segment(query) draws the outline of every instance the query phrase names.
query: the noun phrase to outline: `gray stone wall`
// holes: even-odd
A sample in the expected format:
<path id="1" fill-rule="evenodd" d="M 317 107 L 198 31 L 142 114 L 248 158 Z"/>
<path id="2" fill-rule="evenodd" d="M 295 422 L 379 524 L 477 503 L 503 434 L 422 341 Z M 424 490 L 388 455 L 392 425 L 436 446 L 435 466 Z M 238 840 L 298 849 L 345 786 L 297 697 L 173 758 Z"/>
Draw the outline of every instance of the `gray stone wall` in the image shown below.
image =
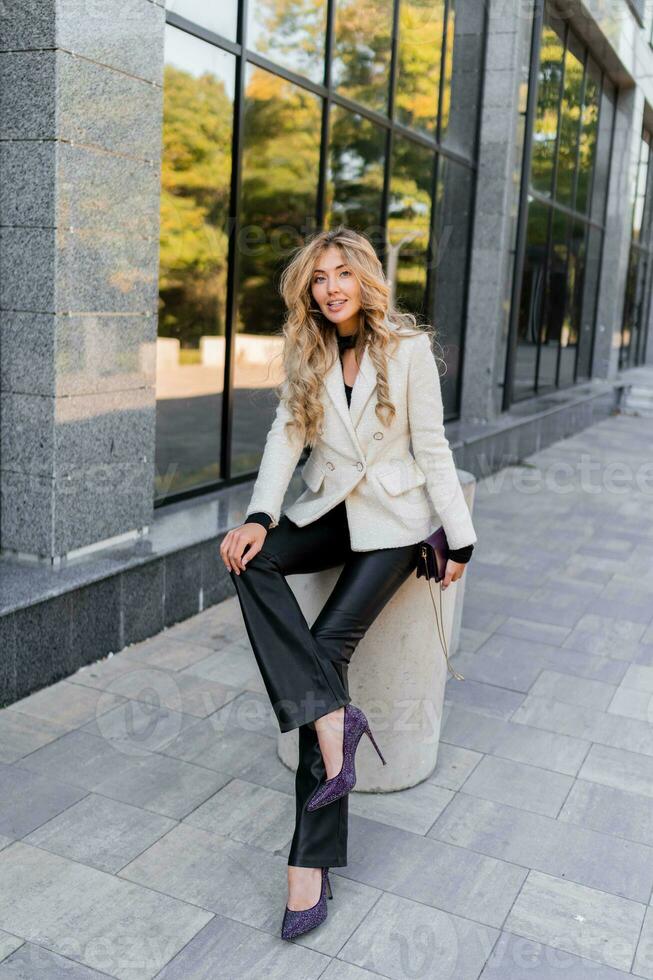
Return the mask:
<path id="1" fill-rule="evenodd" d="M 104 541 L 136 534 L 151 522 L 154 478 L 156 313 L 157 309 L 164 13 L 163 6 L 150 0 L 25 0 L 3 6 L 0 25 L 0 550 L 49 563 Z"/>
<path id="2" fill-rule="evenodd" d="M 522 145 L 519 135 L 519 100 L 524 61 L 528 62 L 533 5 L 529 2 L 520 3 L 490 2 L 489 7 L 486 62 L 480 136 L 474 231 L 468 299 L 468 312 L 465 345 L 461 420 L 490 422 L 500 415 L 507 340 L 513 260 L 511 255 L 519 197 Z"/>

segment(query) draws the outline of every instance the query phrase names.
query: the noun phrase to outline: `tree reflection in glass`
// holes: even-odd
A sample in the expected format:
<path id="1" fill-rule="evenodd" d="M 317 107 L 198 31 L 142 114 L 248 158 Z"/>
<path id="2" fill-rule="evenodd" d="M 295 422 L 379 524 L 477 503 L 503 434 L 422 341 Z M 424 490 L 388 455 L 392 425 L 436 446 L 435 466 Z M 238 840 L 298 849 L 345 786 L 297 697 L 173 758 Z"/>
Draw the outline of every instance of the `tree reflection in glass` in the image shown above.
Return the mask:
<path id="1" fill-rule="evenodd" d="M 327 7 L 326 0 L 249 0 L 248 9 L 247 47 L 286 68 L 317 82 L 323 82 Z"/>
<path id="2" fill-rule="evenodd" d="M 344 224 L 368 235 L 378 249 L 381 235 L 381 208 L 384 174 L 385 144 L 385 133 L 371 122 L 338 106 L 333 106 L 331 121 L 331 140 L 329 156 L 329 172 L 327 184 L 327 227 Z"/>
<path id="3" fill-rule="evenodd" d="M 224 342 L 231 169 L 231 144 L 235 64 L 233 56 L 168 25 L 166 31 L 160 221 L 159 316 L 157 352 L 156 494 L 161 495 L 218 480 L 219 474 L 220 423 L 224 367 Z"/>
<path id="4" fill-rule="evenodd" d="M 444 23 L 444 0 L 402 0 L 399 12 L 399 35 L 395 118 L 401 123 L 421 131 L 434 138 L 436 129 L 441 68 L 441 58 Z"/>
<path id="5" fill-rule="evenodd" d="M 533 136 L 531 182 L 534 188 L 542 194 L 550 195 L 558 125 L 558 113 L 562 73 L 563 45 L 557 33 L 549 24 L 545 24 L 542 30 L 540 64 L 538 79 L 537 102 Z"/>
<path id="6" fill-rule="evenodd" d="M 392 0 L 338 0 L 336 8 L 335 36 L 333 66 L 333 84 L 343 96 L 385 114 L 388 108 L 393 6 Z"/>
<path id="7" fill-rule="evenodd" d="M 275 387 L 281 380 L 281 328 L 285 311 L 278 287 L 279 276 L 290 253 L 315 227 L 322 101 L 314 94 L 254 65 L 249 65 L 247 70 L 240 211 L 237 335 L 235 343 L 232 470 L 234 475 L 254 469 L 260 461 L 266 434 L 272 421 L 277 403 Z"/>
<path id="8" fill-rule="evenodd" d="M 556 190 L 556 200 L 569 207 L 573 207 L 573 195 L 576 166 L 584 71 L 582 62 L 574 51 L 568 49 L 565 54 L 563 92 L 560 111 L 560 133 L 558 155 Z"/>
<path id="9" fill-rule="evenodd" d="M 427 148 L 396 136 L 394 142 L 387 233 L 386 272 L 392 284 L 393 298 L 403 310 L 417 314 L 424 311 L 428 264 L 428 252 L 430 232 L 432 184 L 435 154 Z"/>

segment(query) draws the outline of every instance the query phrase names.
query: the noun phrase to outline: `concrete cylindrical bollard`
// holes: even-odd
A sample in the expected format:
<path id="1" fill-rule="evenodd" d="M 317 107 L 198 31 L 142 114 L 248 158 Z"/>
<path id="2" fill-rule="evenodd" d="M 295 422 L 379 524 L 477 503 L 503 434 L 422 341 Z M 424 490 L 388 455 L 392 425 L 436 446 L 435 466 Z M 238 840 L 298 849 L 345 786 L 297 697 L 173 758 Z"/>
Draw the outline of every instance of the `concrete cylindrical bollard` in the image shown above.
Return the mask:
<path id="1" fill-rule="evenodd" d="M 373 733 L 387 762 L 384 767 L 365 734 L 356 755 L 356 791 L 381 792 L 408 788 L 426 779 L 436 767 L 447 670 L 446 662 L 438 634 L 428 581 L 413 574 L 399 589 L 372 624 L 354 652 L 348 671 L 349 690 L 353 703 L 361 707 L 367 716 Z M 308 622 L 314 622 L 342 570 L 340 566 L 318 573 L 288 576 L 288 582 Z M 465 575 L 441 594 L 444 625 L 450 659 L 458 645 L 466 580 Z M 278 735 L 278 755 L 285 764 L 295 771 L 298 760 L 298 733 L 297 729 Z M 458 471 L 467 503 L 472 512 L 476 482 L 472 474 Z M 438 584 L 432 584 L 434 600 L 439 613 Z"/>

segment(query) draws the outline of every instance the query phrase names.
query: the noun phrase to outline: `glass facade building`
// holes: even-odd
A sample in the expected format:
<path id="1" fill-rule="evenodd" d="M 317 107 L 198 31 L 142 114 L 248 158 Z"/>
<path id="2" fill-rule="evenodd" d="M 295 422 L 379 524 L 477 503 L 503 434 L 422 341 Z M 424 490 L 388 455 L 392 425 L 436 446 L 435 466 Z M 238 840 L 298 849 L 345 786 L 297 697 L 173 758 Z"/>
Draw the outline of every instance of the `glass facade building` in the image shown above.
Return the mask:
<path id="1" fill-rule="evenodd" d="M 290 252 L 316 230 L 345 224 L 368 234 L 392 284 L 397 305 L 438 326 L 447 366 L 442 385 L 446 421 L 460 417 L 466 328 L 489 23 L 487 6 L 470 0 L 236 0 L 213 7 L 196 0 L 169 0 L 166 12 L 158 338 L 157 343 L 155 504 L 255 477 L 276 403 L 276 387 L 281 379 L 281 328 L 284 312 L 278 281 Z M 507 197 L 500 322 L 492 327 L 502 338 L 495 384 L 504 390 L 500 409 L 592 378 L 619 90 L 604 58 L 587 47 L 571 18 L 560 19 L 550 0 L 536 0 L 513 23 L 516 57 L 505 73 L 515 86 L 510 125 L 512 198 Z M 623 308 L 613 324 L 620 368 L 641 364 L 645 356 L 651 297 L 650 136 L 645 128 L 629 182 L 632 234 Z"/>
<path id="2" fill-rule="evenodd" d="M 255 0 L 209 5 L 196 0 L 170 0 L 166 16 L 157 383 L 156 498 L 167 501 L 255 475 L 276 403 L 284 310 L 278 289 L 279 275 L 290 252 L 316 229 L 345 224 L 369 235 L 391 281 L 398 306 L 438 325 L 448 371 L 442 387 L 448 419 L 458 411 L 476 165 L 486 11 L 474 0 Z"/>
<path id="3" fill-rule="evenodd" d="M 625 0 L 586 4 L 547 0 L 131 0 L 116 13 L 113 4 L 6 3 L 1 23 L 0 193 L 0 557 L 3 563 L 0 641 L 8 651 L 0 675 L 0 703 L 10 703 L 108 653 L 140 641 L 225 599 L 233 586 L 218 552 L 222 536 L 242 521 L 277 401 L 283 318 L 278 280 L 292 250 L 317 230 L 345 223 L 370 235 L 401 308 L 437 325 L 448 369 L 440 371 L 448 437 L 458 465 L 482 479 L 620 410 L 609 431 L 631 425 L 625 416 L 649 411 L 653 381 L 653 166 L 653 3 Z M 297 470 L 288 496 L 301 484 Z"/>
<path id="4" fill-rule="evenodd" d="M 590 377 L 606 211 L 617 89 L 567 23 L 557 18 L 546 3 L 534 19 L 524 152 L 524 171 L 520 205 L 521 247 L 515 249 L 511 334 L 506 369 L 504 408 L 525 398 L 570 385 Z"/>

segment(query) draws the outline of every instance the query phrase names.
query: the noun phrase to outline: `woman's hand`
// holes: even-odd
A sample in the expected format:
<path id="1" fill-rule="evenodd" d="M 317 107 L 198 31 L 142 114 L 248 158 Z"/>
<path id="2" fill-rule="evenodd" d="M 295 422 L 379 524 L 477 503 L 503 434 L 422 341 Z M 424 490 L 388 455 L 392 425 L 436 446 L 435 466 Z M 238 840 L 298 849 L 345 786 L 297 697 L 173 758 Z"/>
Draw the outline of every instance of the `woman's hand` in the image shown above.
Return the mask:
<path id="1" fill-rule="evenodd" d="M 445 575 L 441 582 L 441 588 L 446 589 L 450 583 L 459 580 L 463 575 L 466 567 L 466 563 L 460 563 L 449 559 L 446 564 Z"/>
<path id="2" fill-rule="evenodd" d="M 267 531 L 260 523 L 250 522 L 241 525 L 229 531 L 225 536 L 220 546 L 220 553 L 228 571 L 233 571 L 239 575 L 241 570 L 245 570 L 247 562 L 259 552 L 267 535 Z M 249 548 L 246 555 L 243 553 Z"/>

